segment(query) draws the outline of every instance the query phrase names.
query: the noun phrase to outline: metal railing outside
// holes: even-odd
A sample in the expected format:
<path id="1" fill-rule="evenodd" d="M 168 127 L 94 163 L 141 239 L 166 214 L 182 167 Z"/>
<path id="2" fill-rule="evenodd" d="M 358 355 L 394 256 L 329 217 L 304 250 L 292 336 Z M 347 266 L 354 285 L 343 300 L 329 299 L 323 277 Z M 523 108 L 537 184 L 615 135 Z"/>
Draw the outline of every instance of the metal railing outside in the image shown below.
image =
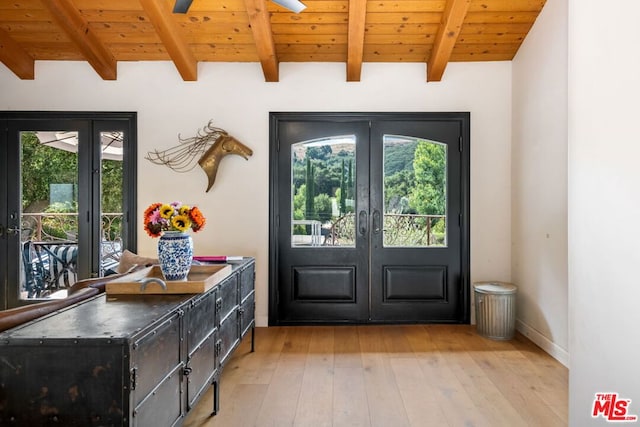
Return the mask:
<path id="1" fill-rule="evenodd" d="M 417 247 L 446 246 L 446 215 L 430 215 L 385 213 L 383 221 L 384 247 Z M 336 219 L 331 223 L 330 232 L 325 244 L 335 246 L 351 246 L 355 245 L 356 229 L 355 213 L 348 213 Z"/>

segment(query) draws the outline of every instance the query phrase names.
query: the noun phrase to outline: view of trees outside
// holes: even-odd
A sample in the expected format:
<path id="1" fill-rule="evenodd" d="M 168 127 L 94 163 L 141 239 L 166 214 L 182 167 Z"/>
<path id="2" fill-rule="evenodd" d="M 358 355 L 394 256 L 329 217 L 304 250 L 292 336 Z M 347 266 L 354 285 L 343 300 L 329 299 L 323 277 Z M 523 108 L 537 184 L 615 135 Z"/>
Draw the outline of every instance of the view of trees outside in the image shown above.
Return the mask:
<path id="1" fill-rule="evenodd" d="M 343 219 L 353 216 L 354 208 L 355 178 L 355 136 L 349 135 L 298 143 L 292 146 L 292 162 L 293 236 L 307 236 L 321 232 L 322 244 L 333 228 L 343 226 L 343 240 L 339 243 L 343 246 L 354 245 L 355 232 L 349 224 Z M 299 243 L 306 246 L 312 242 L 301 237 Z M 316 222 L 321 228 L 315 228 L 308 222 Z M 337 219 L 344 220 L 336 226 Z"/>
<path id="2" fill-rule="evenodd" d="M 390 135 L 384 135 L 384 246 L 422 246 L 445 245 L 446 191 L 446 145 L 416 138 Z M 292 147 L 292 199 L 293 203 L 292 240 L 294 246 L 305 246 L 318 241 L 303 238 L 318 232 L 322 234 L 321 245 L 353 246 L 355 242 L 355 216 L 354 212 L 355 174 L 355 155 L 356 151 L 355 136 L 340 136 L 326 139 L 296 143 Z"/>
<path id="3" fill-rule="evenodd" d="M 383 140 L 384 170 L 384 246 L 439 246 L 446 245 L 446 160 L 447 148 L 445 144 L 412 137 L 385 135 Z"/>
<path id="4" fill-rule="evenodd" d="M 39 140 L 35 132 L 21 132 L 22 152 L 21 164 L 22 188 L 23 229 L 30 230 L 32 235 L 38 228 L 41 221 L 41 238 L 48 237 L 67 239 L 70 233 L 77 234 L 78 186 L 78 157 L 77 153 L 42 144 Z M 122 213 L 122 161 L 102 159 L 102 202 L 103 212 Z M 120 235 L 120 217 L 111 224 L 110 234 Z M 37 213 L 51 215 L 32 215 Z"/>
<path id="5" fill-rule="evenodd" d="M 47 298 L 59 290 L 69 286 L 77 280 L 78 220 L 79 157 L 77 152 L 78 134 L 72 131 L 46 132 L 29 132 L 20 133 L 21 150 L 20 167 L 22 264 L 19 287 L 20 298 Z M 123 187 L 122 132 L 103 132 L 100 139 L 102 154 L 100 174 L 92 173 L 88 180 L 100 179 L 102 208 L 100 230 L 101 274 L 117 260 L 122 250 L 122 225 Z M 96 181 L 85 184 L 91 186 Z"/>

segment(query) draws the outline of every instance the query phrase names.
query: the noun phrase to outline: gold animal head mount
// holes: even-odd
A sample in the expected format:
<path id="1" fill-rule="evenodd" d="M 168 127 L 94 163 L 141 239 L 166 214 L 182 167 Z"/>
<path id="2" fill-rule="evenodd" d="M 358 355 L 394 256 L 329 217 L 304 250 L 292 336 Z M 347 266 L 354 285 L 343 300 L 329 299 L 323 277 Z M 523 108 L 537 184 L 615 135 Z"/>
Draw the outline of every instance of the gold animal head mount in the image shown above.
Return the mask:
<path id="1" fill-rule="evenodd" d="M 227 155 L 232 154 L 241 156 L 247 160 L 254 152 L 229 134 L 219 136 L 212 146 L 202 155 L 198 162 L 201 168 L 204 170 L 208 177 L 208 186 L 205 192 L 209 191 L 215 182 L 216 177 L 220 162 Z"/>
<path id="2" fill-rule="evenodd" d="M 208 176 L 208 186 L 206 192 L 213 186 L 221 159 L 228 154 L 234 154 L 239 155 L 247 159 L 253 154 L 252 150 L 228 134 L 225 130 L 213 126 L 211 121 L 194 137 L 184 139 L 179 136 L 180 145 L 161 151 L 156 150 L 147 154 L 146 159 L 156 164 L 167 166 L 177 172 L 188 172 L 194 168 L 196 156 L 201 155 L 198 163 Z"/>

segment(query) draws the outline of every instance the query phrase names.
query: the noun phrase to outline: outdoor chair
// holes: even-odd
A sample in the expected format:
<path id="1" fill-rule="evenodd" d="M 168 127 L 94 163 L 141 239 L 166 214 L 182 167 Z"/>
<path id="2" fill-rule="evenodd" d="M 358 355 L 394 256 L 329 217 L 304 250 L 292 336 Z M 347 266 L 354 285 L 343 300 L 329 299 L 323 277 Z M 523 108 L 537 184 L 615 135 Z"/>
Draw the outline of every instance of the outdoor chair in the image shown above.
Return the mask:
<path id="1" fill-rule="evenodd" d="M 77 280 L 76 266 L 77 264 L 77 245 L 42 245 L 41 247 L 48 257 L 50 280 L 48 288 L 52 291 L 71 287 Z"/>
<path id="2" fill-rule="evenodd" d="M 25 282 L 24 288 L 27 293 L 27 298 L 43 298 L 61 289 L 70 288 L 77 280 L 76 266 L 77 262 L 77 245 L 55 244 L 48 242 L 41 242 L 25 241 L 23 245 L 22 254 Z"/>
<path id="3" fill-rule="evenodd" d="M 104 239 L 101 244 L 101 266 L 102 275 L 106 276 L 115 273 L 121 257 L 124 246 L 120 237 L 116 237 L 114 240 Z"/>
<path id="4" fill-rule="evenodd" d="M 45 266 L 41 261 L 33 245 L 32 241 L 29 240 L 22 242 L 22 269 L 24 273 L 24 289 L 27 294 L 27 298 L 37 298 L 41 296 L 47 286 L 50 279 L 49 273 Z"/>

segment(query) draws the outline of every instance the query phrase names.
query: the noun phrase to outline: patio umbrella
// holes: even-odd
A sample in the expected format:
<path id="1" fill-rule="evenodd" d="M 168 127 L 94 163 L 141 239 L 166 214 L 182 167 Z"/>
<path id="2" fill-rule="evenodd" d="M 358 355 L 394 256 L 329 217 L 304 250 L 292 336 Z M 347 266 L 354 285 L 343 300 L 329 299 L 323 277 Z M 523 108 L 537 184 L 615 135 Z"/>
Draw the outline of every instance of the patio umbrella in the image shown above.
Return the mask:
<path id="1" fill-rule="evenodd" d="M 78 149 L 78 133 L 74 131 L 68 132 L 36 132 L 36 135 L 41 144 L 66 151 L 70 152 L 77 153 Z M 102 159 L 122 161 L 123 157 L 123 132 L 101 132 Z"/>

